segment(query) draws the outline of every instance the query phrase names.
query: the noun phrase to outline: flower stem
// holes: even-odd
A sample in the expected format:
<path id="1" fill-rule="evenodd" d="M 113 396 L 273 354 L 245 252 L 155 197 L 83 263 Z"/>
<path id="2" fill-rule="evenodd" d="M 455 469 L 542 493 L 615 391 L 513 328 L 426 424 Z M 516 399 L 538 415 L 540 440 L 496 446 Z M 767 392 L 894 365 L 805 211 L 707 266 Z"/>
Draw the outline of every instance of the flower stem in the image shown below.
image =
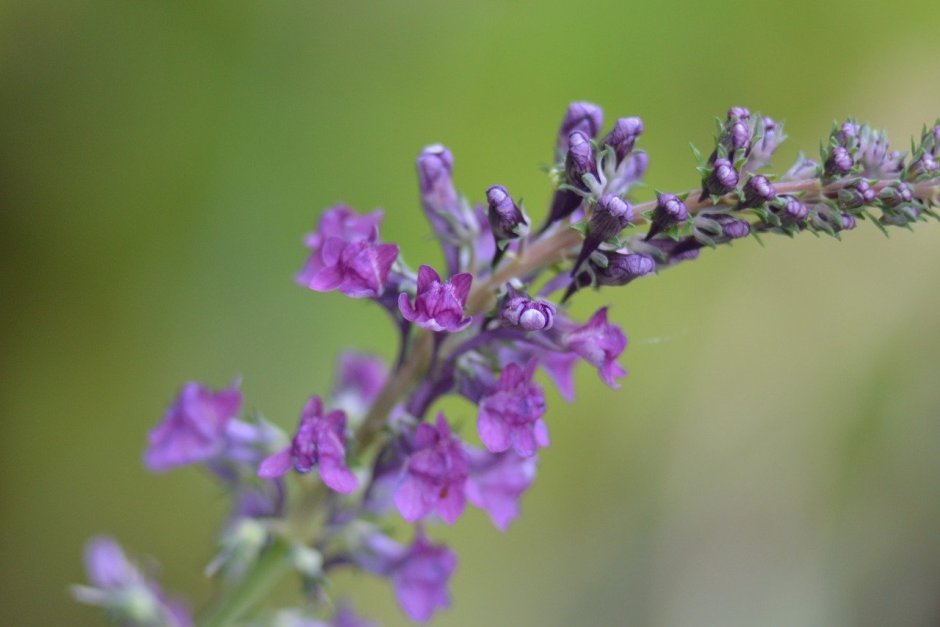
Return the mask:
<path id="1" fill-rule="evenodd" d="M 198 623 L 199 627 L 223 627 L 234 624 L 264 598 L 290 569 L 289 546 L 287 542 L 281 539 L 275 539 L 272 545 L 268 547 L 242 579 L 232 588 L 223 594 L 212 613 Z"/>

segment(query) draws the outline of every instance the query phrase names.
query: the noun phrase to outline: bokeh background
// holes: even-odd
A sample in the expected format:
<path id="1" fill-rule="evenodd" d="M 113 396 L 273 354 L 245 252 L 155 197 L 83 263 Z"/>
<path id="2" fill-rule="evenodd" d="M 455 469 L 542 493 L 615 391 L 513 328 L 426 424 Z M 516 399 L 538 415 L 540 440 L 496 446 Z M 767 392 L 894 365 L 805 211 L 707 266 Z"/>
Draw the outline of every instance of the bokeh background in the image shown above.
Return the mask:
<path id="1" fill-rule="evenodd" d="M 940 113 L 939 5 L 933 0 L 887 4 L 852 1 L 724 2 L 418 2 L 135 2 L 20 0 L 0 3 L 0 365 L 0 612 L 3 625 L 97 625 L 99 614 L 70 602 L 66 585 L 83 580 L 81 546 L 92 533 L 112 532 L 132 551 L 161 561 L 164 583 L 199 607 L 213 591 L 201 574 L 227 505 L 209 479 L 193 468 L 154 477 L 140 466 L 146 434 L 186 378 L 219 386 L 241 373 L 249 405 L 290 429 L 307 395 L 327 390 L 336 353 L 348 346 L 391 355 L 394 339 L 383 316 L 363 302 L 302 290 L 291 279 L 306 255 L 300 240 L 327 206 L 343 200 L 360 209 L 386 208 L 383 238 L 400 243 L 412 265 L 440 259 L 419 210 L 413 160 L 423 145 L 441 140 L 455 151 L 457 185 L 474 200 L 493 182 L 505 183 L 538 216 L 551 194 L 540 166 L 550 159 L 557 125 L 568 101 L 585 98 L 603 104 L 608 116 L 642 115 L 652 164 L 640 201 L 659 189 L 684 190 L 697 183 L 688 142 L 709 146 L 716 116 L 738 103 L 785 120 L 790 137 L 777 163 L 787 167 L 800 147 L 813 154 L 833 120 L 851 114 L 887 127 L 900 146 Z M 460 555 L 452 609 L 437 616 L 439 625 L 932 625 L 940 622 L 940 323 L 940 224 L 884 237 L 865 223 L 841 243 L 828 239 L 746 241 L 621 290 L 583 296 L 573 308 L 580 317 L 607 303 L 632 340 L 621 361 L 632 371 L 619 392 L 610 391 L 589 368 L 579 372 L 579 399 L 569 407 L 550 393 L 551 448 L 543 454 L 539 480 L 524 500 L 524 515 L 503 536 L 478 511 L 431 535 L 451 541 Z M 387 585 L 364 575 L 340 577 L 335 593 L 351 595 L 362 613 L 391 625 L 405 624 Z"/>

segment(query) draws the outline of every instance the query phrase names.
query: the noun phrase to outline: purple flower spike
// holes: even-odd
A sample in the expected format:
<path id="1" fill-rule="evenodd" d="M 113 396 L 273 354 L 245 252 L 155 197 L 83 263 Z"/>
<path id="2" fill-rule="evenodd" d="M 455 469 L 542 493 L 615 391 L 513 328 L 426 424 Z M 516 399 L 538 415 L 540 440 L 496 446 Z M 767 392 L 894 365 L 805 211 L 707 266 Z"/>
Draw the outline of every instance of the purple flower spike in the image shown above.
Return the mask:
<path id="1" fill-rule="evenodd" d="M 374 356 L 352 352 L 344 352 L 339 356 L 338 375 L 332 391 L 333 405 L 343 409 L 348 413 L 359 416 L 364 415 L 383 387 L 388 376 L 388 369 L 383 361 L 379 358 Z"/>
<path id="2" fill-rule="evenodd" d="M 455 274 L 448 282 L 442 282 L 439 274 L 431 267 L 422 264 L 419 269 L 417 281 L 417 293 L 413 306 L 406 292 L 399 295 L 399 308 L 404 318 L 434 332 L 441 331 L 458 332 L 466 328 L 473 319 L 463 316 L 472 281 L 472 275 L 468 273 Z"/>
<path id="3" fill-rule="evenodd" d="M 563 345 L 596 367 L 603 381 L 612 388 L 616 389 L 620 386 L 615 379 L 626 375 L 626 371 L 616 362 L 617 357 L 623 352 L 627 345 L 627 339 L 621 328 L 607 322 L 607 307 L 598 310 L 586 324 L 569 331 L 562 336 Z"/>
<path id="4" fill-rule="evenodd" d="M 512 451 L 497 454 L 476 450 L 470 450 L 470 474 L 466 490 L 468 500 L 475 506 L 485 510 L 496 527 L 505 533 L 510 523 L 519 515 L 519 498 L 534 483 L 537 467 L 537 456 L 523 457 Z"/>
<path id="5" fill-rule="evenodd" d="M 553 327 L 556 309 L 553 304 L 542 299 L 533 299 L 523 294 L 516 294 L 507 296 L 500 311 L 500 318 L 510 325 L 528 331 L 548 330 Z"/>
<path id="6" fill-rule="evenodd" d="M 634 148 L 636 140 L 644 131 L 644 126 L 641 118 L 637 117 L 619 118 L 613 128 L 603 140 L 603 145 L 613 147 L 618 163 L 624 159 Z"/>
<path id="7" fill-rule="evenodd" d="M 265 479 L 274 479 L 284 475 L 292 468 L 302 474 L 309 473 L 314 466 L 318 466 L 321 478 L 328 487 L 340 493 L 352 493 L 358 486 L 358 480 L 346 466 L 345 457 L 345 431 L 346 417 L 344 411 L 334 410 L 324 416 L 322 402 L 319 396 L 313 396 L 308 401 L 302 413 L 298 427 L 290 446 L 281 451 L 270 456 L 262 462 L 258 471 L 258 476 Z"/>
<path id="8" fill-rule="evenodd" d="M 567 152 L 569 145 L 569 137 L 575 130 L 584 134 L 589 138 L 594 138 L 603 126 L 603 110 L 595 104 L 584 101 L 570 103 L 559 131 L 555 157 L 559 158 Z"/>
<path id="9" fill-rule="evenodd" d="M 305 265 L 296 277 L 298 283 L 313 290 L 323 292 L 338 290 L 352 298 L 373 298 L 379 296 L 383 290 L 388 273 L 398 254 L 398 247 L 393 244 L 378 244 L 378 227 L 383 215 L 379 210 L 363 217 L 344 205 L 326 211 L 321 218 L 318 231 L 308 235 L 304 243 L 312 251 Z"/>
<path id="10" fill-rule="evenodd" d="M 459 439 L 453 435 L 443 413 L 437 415 L 436 427 L 423 423 L 418 426 L 415 440 L 416 450 L 409 456 L 404 469 L 403 477 L 394 495 L 395 504 L 404 519 L 410 522 L 415 522 L 436 511 L 446 523 L 453 524 L 463 512 L 465 505 L 465 485 L 469 471 L 469 458 Z"/>
<path id="11" fill-rule="evenodd" d="M 542 388 L 531 379 L 537 363 L 532 359 L 525 369 L 514 363 L 510 363 L 504 368 L 494 389 L 479 401 L 478 430 L 480 438 L 488 450 L 495 453 L 513 449 L 520 455 L 526 457 L 532 456 L 538 448 L 549 445 L 547 428 L 541 417 L 546 410 Z"/>
<path id="12" fill-rule="evenodd" d="M 177 397 L 165 414 L 163 421 L 149 433 L 149 445 L 145 453 L 145 464 L 152 471 L 165 471 L 175 467 L 210 460 L 222 452 L 225 446 L 227 424 L 240 413 L 243 398 L 236 384 L 218 392 L 194 382 L 184 384 Z"/>

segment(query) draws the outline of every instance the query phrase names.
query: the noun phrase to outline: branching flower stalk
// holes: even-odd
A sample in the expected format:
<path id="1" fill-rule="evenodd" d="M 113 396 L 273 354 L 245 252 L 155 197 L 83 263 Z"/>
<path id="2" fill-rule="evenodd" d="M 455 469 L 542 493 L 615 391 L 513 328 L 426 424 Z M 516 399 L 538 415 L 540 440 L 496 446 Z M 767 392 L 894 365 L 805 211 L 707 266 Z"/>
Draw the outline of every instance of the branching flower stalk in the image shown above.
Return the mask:
<path id="1" fill-rule="evenodd" d="M 714 148 L 707 159 L 695 149 L 701 186 L 680 194 L 658 193 L 653 201 L 631 205 L 630 190 L 642 179 L 650 159 L 636 144 L 645 127 L 639 117 L 622 118 L 599 140 L 604 115 L 596 104 L 577 102 L 569 105 L 557 137 L 550 177 L 556 189 L 546 219 L 536 231 L 526 211 L 505 186 L 495 184 L 485 191 L 486 204 L 471 205 L 453 187 L 453 155 L 440 144 L 424 148 L 417 160 L 421 205 L 443 248 L 443 273 L 423 264 L 415 273 L 405 262 L 397 245 L 379 241 L 380 211 L 362 215 L 343 205 L 327 210 L 305 242 L 311 253 L 296 281 L 312 290 L 371 300 L 387 311 L 400 340 L 399 360 L 391 369 L 372 355 L 342 354 L 331 394 L 308 399 L 292 438 L 258 415 L 241 418 L 243 401 L 237 380 L 221 391 L 187 382 L 152 434 L 143 461 L 155 472 L 198 463 L 210 471 L 230 493 L 234 504 L 206 573 L 219 579 L 223 590 L 198 625 L 357 626 L 375 624 L 332 600 L 327 582 L 335 569 L 356 568 L 388 579 L 406 616 L 423 623 L 451 602 L 447 586 L 458 556 L 426 535 L 429 522 L 456 523 L 469 503 L 486 511 L 501 532 L 519 515 L 520 498 L 535 480 L 538 450 L 550 444 L 543 389 L 534 376 L 541 368 L 567 401 L 574 398 L 572 369 L 583 360 L 613 389 L 626 373 L 618 361 L 628 339 L 603 308 L 582 324 L 569 318 L 565 303 L 582 290 L 616 288 L 743 237 L 807 232 L 837 237 L 866 219 L 885 232 L 933 217 L 940 198 L 940 122 L 925 130 L 908 155 L 890 149 L 885 133 L 850 119 L 834 126 L 816 161 L 802 157 L 783 175 L 762 174 L 785 135 L 781 124 L 736 106 L 719 122 Z M 91 585 L 74 587 L 77 600 L 102 607 L 121 625 L 192 625 L 190 610 L 166 594 L 112 539 L 99 537 L 87 545 L 86 564 Z M 477 433 L 483 449 L 465 443 L 444 413 L 431 411 L 439 399 L 453 393 L 477 405 Z M 296 608 L 268 608 L 267 594 L 291 572 L 298 574 L 304 601 Z M 408 545 L 392 539 L 382 522 L 394 514 L 415 526 Z"/>

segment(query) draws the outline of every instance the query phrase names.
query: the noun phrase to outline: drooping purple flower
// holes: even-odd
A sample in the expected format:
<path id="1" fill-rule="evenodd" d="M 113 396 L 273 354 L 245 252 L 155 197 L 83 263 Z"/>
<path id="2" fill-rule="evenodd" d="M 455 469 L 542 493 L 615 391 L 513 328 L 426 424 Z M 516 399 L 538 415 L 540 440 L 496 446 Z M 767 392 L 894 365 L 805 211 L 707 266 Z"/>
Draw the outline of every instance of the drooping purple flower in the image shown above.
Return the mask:
<path id="1" fill-rule="evenodd" d="M 578 131 L 590 138 L 595 138 L 603 125 L 603 111 L 598 105 L 585 101 L 573 102 L 569 105 L 559 130 L 556 148 L 556 158 L 563 158 L 569 147 L 569 140 L 571 133 Z"/>
<path id="2" fill-rule="evenodd" d="M 626 371 L 615 361 L 627 346 L 627 337 L 619 327 L 607 322 L 607 306 L 597 311 L 587 323 L 563 333 L 561 340 L 563 345 L 596 367 L 602 379 L 606 384 L 615 389 L 619 388 L 616 378 L 626 375 Z"/>
<path id="3" fill-rule="evenodd" d="M 409 618 L 418 622 L 427 622 L 439 608 L 447 608 L 450 604 L 448 583 L 457 566 L 457 555 L 443 544 L 432 544 L 426 537 L 419 526 L 413 542 L 408 548 L 379 533 L 370 533 L 364 540 L 364 552 L 356 557 L 362 567 L 376 574 L 390 579 L 400 606 Z"/>
<path id="4" fill-rule="evenodd" d="M 545 411 L 544 395 L 541 387 L 532 380 L 536 364 L 533 359 L 524 369 L 515 363 L 508 364 L 503 370 L 494 388 L 480 400 L 478 416 L 478 433 L 487 450 L 496 453 L 512 449 L 522 456 L 532 456 L 538 448 L 550 445 L 547 428 L 541 417 Z"/>
<path id="5" fill-rule="evenodd" d="M 358 487 L 358 480 L 346 466 L 345 457 L 345 433 L 346 417 L 343 411 L 335 410 L 324 415 L 323 405 L 319 396 L 312 396 L 308 401 L 302 413 L 296 433 L 293 438 L 290 446 L 268 457 L 262 462 L 258 471 L 258 476 L 265 479 L 273 479 L 284 475 L 293 467 L 298 473 L 305 474 L 311 471 L 314 466 L 318 467 L 321 478 L 328 487 L 340 493 L 351 493 Z"/>
<path id="6" fill-rule="evenodd" d="M 613 147 L 618 162 L 622 161 L 634 148 L 636 140 L 644 131 L 644 126 L 641 118 L 637 117 L 618 118 L 613 128 L 603 140 L 603 145 Z"/>
<path id="7" fill-rule="evenodd" d="M 510 522 L 519 515 L 519 498 L 532 484 L 536 476 L 537 456 L 523 457 L 512 451 L 495 454 L 475 449 L 468 449 L 470 456 L 470 473 L 466 489 L 467 499 L 475 506 L 485 510 L 496 527 L 505 532 Z"/>
<path id="8" fill-rule="evenodd" d="M 554 304 L 539 298 L 534 299 L 522 293 L 512 293 L 506 297 L 500 310 L 500 319 L 510 325 L 528 331 L 549 330 L 553 325 L 556 310 Z"/>
<path id="9" fill-rule="evenodd" d="M 338 362 L 337 375 L 332 392 L 332 405 L 345 411 L 348 415 L 361 416 L 366 413 L 384 385 L 388 376 L 388 369 L 385 363 L 376 356 L 347 351 L 341 354 Z"/>
<path id="10" fill-rule="evenodd" d="M 150 432 L 148 448 L 145 453 L 145 464 L 151 470 L 157 472 L 193 463 L 206 461 L 220 454 L 225 449 L 225 436 L 227 424 L 241 412 L 242 396 L 236 384 L 222 390 L 214 391 L 195 382 L 187 382 L 182 387 L 176 399 L 166 412 L 161 423 Z"/>
<path id="11" fill-rule="evenodd" d="M 407 293 L 399 294 L 399 308 L 404 318 L 424 328 L 437 332 L 441 331 L 456 332 L 463 330 L 472 322 L 471 317 L 464 317 L 464 312 L 472 281 L 472 274 L 462 273 L 452 276 L 450 280 L 442 282 L 439 274 L 431 267 L 422 264 L 419 269 L 417 280 L 417 293 L 413 306 Z"/>
<path id="12" fill-rule="evenodd" d="M 112 537 L 100 536 L 89 540 L 85 550 L 85 564 L 91 586 L 76 585 L 72 587 L 73 596 L 80 602 L 102 607 L 116 620 L 128 625 L 159 625 L 167 627 L 191 627 L 192 620 L 184 604 L 165 595 L 157 583 L 146 578 L 136 565 L 129 561 L 119 544 Z"/>
<path id="13" fill-rule="evenodd" d="M 305 265 L 296 277 L 298 283 L 315 291 L 324 292 L 335 290 L 354 298 L 374 298 L 382 293 L 390 269 L 398 255 L 398 247 L 393 244 L 378 244 L 378 226 L 382 218 L 381 210 L 362 216 L 346 206 L 338 206 L 325 212 L 321 218 L 318 231 L 308 235 L 304 243 L 312 251 Z"/>
<path id="14" fill-rule="evenodd" d="M 426 423 L 418 425 L 415 440 L 415 449 L 407 459 L 401 481 L 394 495 L 394 502 L 402 517 L 409 522 L 416 522 L 435 511 L 447 524 L 453 524 L 463 512 L 465 505 L 465 495 L 464 490 L 469 471 L 469 458 L 460 441 L 451 431 L 447 421 L 442 413 L 437 416 L 436 427 Z"/>

